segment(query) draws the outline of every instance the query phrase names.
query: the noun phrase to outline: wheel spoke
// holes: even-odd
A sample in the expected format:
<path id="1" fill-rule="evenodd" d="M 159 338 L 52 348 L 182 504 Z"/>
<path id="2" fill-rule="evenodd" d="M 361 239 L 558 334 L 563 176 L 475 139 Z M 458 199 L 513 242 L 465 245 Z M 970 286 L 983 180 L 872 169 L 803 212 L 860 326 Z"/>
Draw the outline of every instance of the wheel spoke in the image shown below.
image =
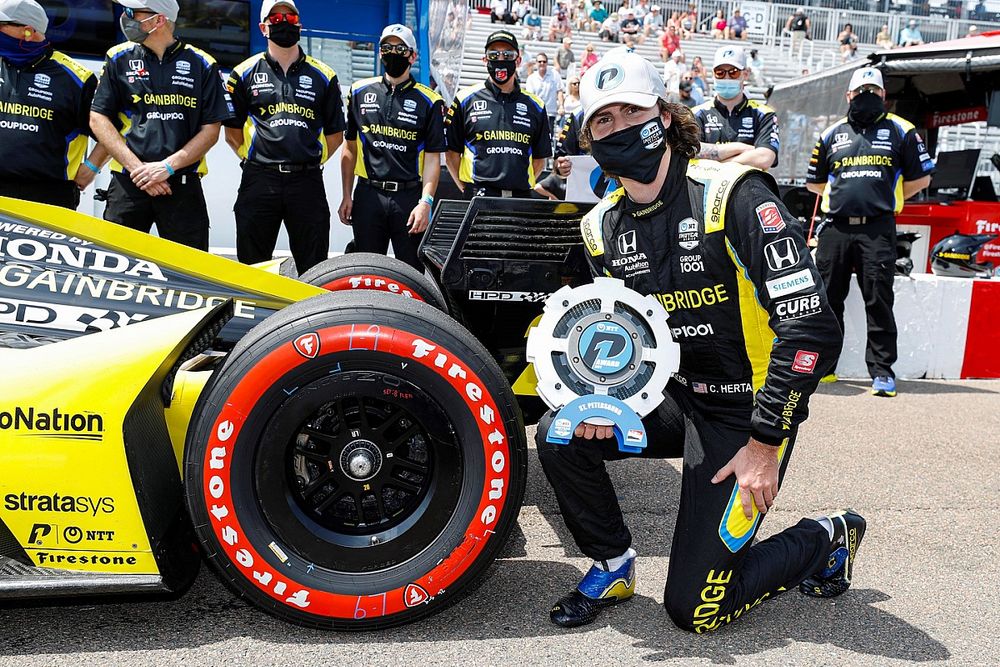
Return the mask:
<path id="1" fill-rule="evenodd" d="M 338 441 L 338 437 L 318 430 L 318 429 L 307 426 L 302 429 L 301 432 L 313 439 L 314 439 L 329 445 L 335 445 Z"/>
<path id="2" fill-rule="evenodd" d="M 400 416 L 404 414 L 402 408 L 396 407 L 390 415 L 385 420 L 379 428 L 378 426 L 377 432 L 381 434 L 385 433 L 391 427 L 396 424 Z"/>
<path id="3" fill-rule="evenodd" d="M 411 437 L 421 432 L 423 428 L 418 424 L 413 424 L 400 435 L 389 442 L 390 448 L 394 450 L 401 445 L 406 444 Z"/>
<path id="4" fill-rule="evenodd" d="M 345 493 L 337 493 L 332 493 L 318 505 L 314 507 L 315 511 L 320 514 L 324 513 L 327 509 L 342 497 Z"/>
<path id="5" fill-rule="evenodd" d="M 421 492 L 421 485 L 395 476 L 393 476 L 384 484 L 391 485 L 414 494 Z"/>
<path id="6" fill-rule="evenodd" d="M 393 459 L 395 468 L 403 468 L 417 472 L 422 474 L 427 472 L 428 468 L 426 464 L 423 464 L 399 457 L 394 457 Z"/>
<path id="7" fill-rule="evenodd" d="M 302 489 L 302 494 L 306 496 L 312 496 L 323 484 L 331 479 L 332 475 L 330 471 L 324 470 L 320 475 L 311 481 L 304 487 Z"/>

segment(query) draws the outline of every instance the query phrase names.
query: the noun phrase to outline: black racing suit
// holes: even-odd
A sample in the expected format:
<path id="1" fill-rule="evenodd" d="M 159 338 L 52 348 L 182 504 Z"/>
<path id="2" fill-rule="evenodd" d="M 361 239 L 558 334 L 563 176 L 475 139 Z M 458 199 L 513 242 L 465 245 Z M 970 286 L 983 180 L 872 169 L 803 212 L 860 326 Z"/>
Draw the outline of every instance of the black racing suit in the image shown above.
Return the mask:
<path id="1" fill-rule="evenodd" d="M 682 489 L 666 587 L 665 606 L 677 626 L 700 633 L 728 623 L 759 602 L 799 583 L 824 565 L 830 546 L 828 534 L 816 521 L 806 520 L 753 546 L 761 518 L 755 509 L 753 521 L 745 520 L 734 476 L 714 485 L 710 480 L 752 437 L 775 447 L 783 478 L 799 423 L 806 419 L 808 399 L 824 372 L 835 364 L 842 337 L 797 223 L 780 201 L 772 178 L 748 167 L 685 159 L 674 155 L 662 194 L 652 204 L 636 205 L 620 189 L 606 198 L 582 220 L 584 242 L 593 272 L 623 279 L 628 287 L 656 297 L 670 314 L 668 324 L 682 351 L 679 371 L 667 386 L 665 402 L 643 420 L 650 444 L 641 457 L 684 457 Z M 552 411 L 538 425 L 537 446 L 544 471 L 553 486 L 565 520 L 581 550 L 595 561 L 619 556 L 629 548 L 632 540 L 602 461 L 624 458 L 614 440 L 590 441 L 575 437 L 568 447 L 544 442 Z"/>
<path id="2" fill-rule="evenodd" d="M 825 184 L 821 207 L 829 219 L 819 233 L 816 262 L 825 282 L 828 300 L 842 327 L 844 306 L 854 272 L 865 305 L 867 325 L 866 363 L 871 377 L 894 376 L 892 366 L 897 358 L 897 329 L 893 313 L 896 248 L 895 216 L 903 207 L 903 182 L 917 180 L 933 172 L 935 165 L 914 125 L 894 114 L 886 114 L 870 127 L 857 126 L 842 118 L 822 133 L 812 152 L 806 182 Z"/>

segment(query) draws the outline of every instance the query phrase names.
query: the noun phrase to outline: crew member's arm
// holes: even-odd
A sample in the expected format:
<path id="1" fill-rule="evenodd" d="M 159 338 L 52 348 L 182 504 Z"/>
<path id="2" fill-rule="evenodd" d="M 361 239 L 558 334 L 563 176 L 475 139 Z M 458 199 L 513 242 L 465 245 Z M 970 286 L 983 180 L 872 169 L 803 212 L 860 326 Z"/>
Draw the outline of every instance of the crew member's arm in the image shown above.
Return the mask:
<path id="1" fill-rule="evenodd" d="M 702 142 L 697 157 L 722 162 L 730 161 L 740 156 L 749 151 L 753 150 L 753 146 L 742 142 L 710 143 Z"/>
<path id="2" fill-rule="evenodd" d="M 340 162 L 342 187 L 342 201 L 338 211 L 338 215 L 343 225 L 352 225 L 353 193 L 358 156 L 359 130 L 359 125 L 356 118 L 353 103 L 353 95 L 354 91 L 353 86 L 348 92 L 346 108 L 347 112 L 345 136 Z"/>
<path id="3" fill-rule="evenodd" d="M 915 129 L 910 129 L 904 137 L 902 151 L 903 200 L 910 198 L 930 185 L 931 175 L 935 169 L 935 163 L 930 157 L 922 137 Z M 896 204 L 901 206 L 901 201 Z"/>
<path id="4" fill-rule="evenodd" d="M 117 162 L 126 170 L 130 171 L 141 166 L 142 162 L 127 146 L 125 139 L 114 124 L 113 119 L 121 112 L 125 110 L 124 98 L 116 74 L 116 63 L 107 57 L 95 90 L 89 117 L 89 123 L 92 135 Z"/>
<path id="5" fill-rule="evenodd" d="M 543 107 L 541 108 L 539 118 L 539 128 L 532 140 L 532 166 L 534 178 L 537 182 L 538 178 L 545 166 L 546 159 L 552 156 L 552 143 L 551 139 L 552 133 L 548 117 Z"/>
<path id="6" fill-rule="evenodd" d="M 775 112 L 769 107 L 756 107 L 757 116 L 756 121 L 757 127 L 753 148 L 744 152 L 732 159 L 732 162 L 743 164 L 766 170 L 778 165 L 778 155 L 780 146 L 777 120 Z"/>
<path id="7" fill-rule="evenodd" d="M 460 178 L 461 162 L 465 147 L 465 136 L 464 117 L 461 102 L 457 96 L 448 110 L 444 120 L 444 126 L 447 150 L 445 158 L 448 171 L 459 190 L 465 193 L 465 185 Z"/>
<path id="8" fill-rule="evenodd" d="M 323 112 L 324 124 L 323 131 L 327 149 L 327 159 L 333 156 L 344 141 L 344 134 L 346 126 L 344 105 L 338 78 L 335 74 L 328 84 L 323 106 Z"/>
<path id="9" fill-rule="evenodd" d="M 109 159 L 107 152 L 98 142 L 89 155 L 85 156 L 85 162 L 78 168 L 74 181 L 79 190 L 83 191 L 93 182 L 98 172 Z M 98 79 L 97 75 L 89 74 L 83 84 L 77 124 L 77 131 L 89 137 L 94 137 L 90 126 L 89 118 Z"/>
<path id="10" fill-rule="evenodd" d="M 827 158 L 827 152 L 824 137 L 828 132 L 824 132 L 817 141 L 811 153 L 807 170 L 806 183 L 806 187 L 809 191 L 822 196 L 826 190 L 830 176 Z"/>
<path id="11" fill-rule="evenodd" d="M 557 174 L 564 179 L 568 177 L 572 170 L 572 163 L 568 158 L 568 156 L 581 154 L 579 145 L 577 125 L 578 121 L 578 114 L 574 113 L 567 116 L 557 138 L 554 154 L 555 158 L 555 169 Z"/>
<path id="12" fill-rule="evenodd" d="M 224 122 L 224 133 L 226 142 L 238 156 L 242 158 L 241 151 L 245 140 L 244 133 L 244 125 L 248 122 L 249 108 L 246 86 L 241 74 L 234 70 L 230 74 L 225 85 L 233 106 L 233 116 Z"/>
<path id="13" fill-rule="evenodd" d="M 756 301 L 741 304 L 744 335 L 754 373 L 754 387 L 762 383 L 755 395 L 755 407 L 751 418 L 749 442 L 712 479 L 716 484 L 735 474 L 740 490 L 744 513 L 750 521 L 753 517 L 753 507 L 764 513 L 771 507 L 778 490 L 778 469 L 789 438 L 794 437 L 797 427 L 808 416 L 808 402 L 821 377 L 835 368 L 842 344 L 842 333 L 828 304 L 822 282 L 805 242 L 799 222 L 789 212 L 763 176 L 754 175 L 738 185 L 727 206 L 726 238 L 728 250 L 740 281 L 747 281 L 748 293 L 756 292 Z"/>
<path id="14" fill-rule="evenodd" d="M 441 154 L 447 150 L 444 137 L 444 113 L 443 102 L 442 98 L 436 98 L 432 104 L 424 130 L 424 148 L 421 198 L 411 212 L 407 224 L 410 234 L 418 234 L 423 232 L 428 226 L 433 205 L 433 201 L 440 178 L 440 163 Z"/>

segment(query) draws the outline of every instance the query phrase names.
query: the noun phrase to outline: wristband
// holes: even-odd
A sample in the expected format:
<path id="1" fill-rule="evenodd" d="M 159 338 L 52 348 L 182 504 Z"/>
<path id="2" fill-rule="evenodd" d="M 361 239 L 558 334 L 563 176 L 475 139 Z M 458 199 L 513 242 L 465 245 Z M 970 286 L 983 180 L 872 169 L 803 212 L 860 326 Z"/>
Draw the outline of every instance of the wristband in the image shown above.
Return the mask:
<path id="1" fill-rule="evenodd" d="M 167 161 L 163 161 L 162 164 L 163 166 L 166 170 L 169 176 L 173 176 L 175 175 L 175 171 Z"/>
<path id="2" fill-rule="evenodd" d="M 434 203 L 434 197 L 430 195 L 425 194 L 421 196 L 420 201 L 425 203 L 432 208 Z"/>
<path id="3" fill-rule="evenodd" d="M 96 174 L 100 174 L 101 169 L 88 159 L 86 157 L 83 161 L 83 165 L 89 169 Z"/>

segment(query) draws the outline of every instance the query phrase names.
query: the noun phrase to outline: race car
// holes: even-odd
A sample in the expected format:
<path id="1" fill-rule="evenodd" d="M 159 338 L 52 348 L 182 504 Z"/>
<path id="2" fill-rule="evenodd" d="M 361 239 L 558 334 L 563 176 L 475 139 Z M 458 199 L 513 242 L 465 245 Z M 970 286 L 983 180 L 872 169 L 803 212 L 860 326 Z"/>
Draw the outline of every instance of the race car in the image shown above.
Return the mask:
<path id="1" fill-rule="evenodd" d="M 204 558 L 232 590 L 276 617 L 307 626 L 350 630 L 386 627 L 422 618 L 456 601 L 476 586 L 514 528 L 525 485 L 526 445 L 522 413 L 494 355 L 448 314 L 440 290 L 422 275 L 384 258 L 350 256 L 314 268 L 299 280 L 218 257 L 63 209 L 0 197 L 0 480 L 0 600 L 186 590 Z"/>

